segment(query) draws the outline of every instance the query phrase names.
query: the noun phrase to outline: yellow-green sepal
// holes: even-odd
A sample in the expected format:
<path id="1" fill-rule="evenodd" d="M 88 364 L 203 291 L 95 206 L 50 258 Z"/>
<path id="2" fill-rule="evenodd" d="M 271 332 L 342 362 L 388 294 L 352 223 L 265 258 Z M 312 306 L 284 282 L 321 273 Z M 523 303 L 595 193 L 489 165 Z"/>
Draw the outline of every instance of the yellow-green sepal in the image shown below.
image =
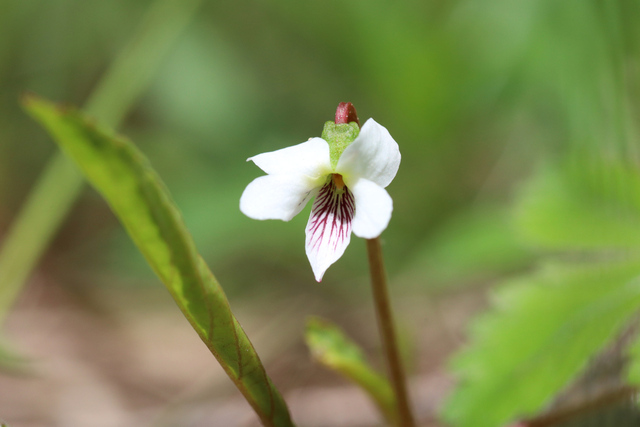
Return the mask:
<path id="1" fill-rule="evenodd" d="M 332 168 L 335 169 L 342 153 L 347 146 L 356 139 L 359 133 L 359 125 L 355 122 L 351 122 L 347 124 L 337 124 L 331 121 L 325 123 L 322 134 L 322 138 L 329 144 L 330 150 L 330 160 Z"/>

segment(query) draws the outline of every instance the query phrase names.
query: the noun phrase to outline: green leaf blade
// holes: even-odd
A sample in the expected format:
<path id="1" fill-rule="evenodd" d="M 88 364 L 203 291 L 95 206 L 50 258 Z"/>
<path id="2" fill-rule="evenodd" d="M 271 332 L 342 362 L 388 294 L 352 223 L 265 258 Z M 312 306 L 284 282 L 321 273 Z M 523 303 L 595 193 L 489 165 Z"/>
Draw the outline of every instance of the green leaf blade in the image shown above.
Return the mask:
<path id="1" fill-rule="evenodd" d="M 97 126 L 73 108 L 63 108 L 33 96 L 24 98 L 24 104 L 29 113 L 47 129 L 61 148 L 80 168 L 87 179 L 105 198 L 154 271 L 163 282 L 188 320 L 257 413 L 266 426 L 293 426 L 287 407 L 268 377 L 251 343 L 233 315 L 223 290 L 200 256 L 179 212 L 165 187 L 144 156 L 129 142 Z"/>
<path id="2" fill-rule="evenodd" d="M 371 398 L 387 421 L 393 424 L 397 419 L 395 400 L 392 388 L 388 381 L 368 364 L 359 346 L 351 340 L 335 325 L 323 319 L 313 317 L 308 320 L 305 335 L 306 342 L 314 358 L 324 366 L 341 374 L 361 387 Z"/>
<path id="3" fill-rule="evenodd" d="M 539 410 L 585 366 L 592 354 L 609 342 L 637 311 L 640 304 L 640 283 L 638 279 L 640 260 L 600 265 L 563 265 L 550 267 L 537 274 L 510 284 L 499 293 L 494 310 L 479 320 L 471 332 L 472 340 L 471 346 L 456 357 L 452 366 L 461 381 L 445 406 L 443 416 L 451 425 L 461 427 L 493 427 L 502 425 L 516 418 L 530 416 Z"/>
<path id="4" fill-rule="evenodd" d="M 628 365 L 626 371 L 626 381 L 630 384 L 637 387 L 640 386 L 640 335 L 636 335 L 633 339 L 628 348 L 627 351 L 629 359 Z"/>

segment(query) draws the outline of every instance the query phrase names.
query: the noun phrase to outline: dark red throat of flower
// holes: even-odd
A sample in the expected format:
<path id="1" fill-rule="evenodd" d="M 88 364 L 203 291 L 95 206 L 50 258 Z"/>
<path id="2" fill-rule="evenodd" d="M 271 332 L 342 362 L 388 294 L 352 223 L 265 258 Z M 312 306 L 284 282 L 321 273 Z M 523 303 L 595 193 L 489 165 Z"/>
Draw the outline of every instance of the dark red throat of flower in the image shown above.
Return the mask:
<path id="1" fill-rule="evenodd" d="M 357 114 L 356 110 L 352 103 L 348 102 L 341 102 L 338 106 L 336 111 L 335 118 L 335 124 L 347 124 L 351 122 L 356 122 L 359 128 L 360 124 Z"/>

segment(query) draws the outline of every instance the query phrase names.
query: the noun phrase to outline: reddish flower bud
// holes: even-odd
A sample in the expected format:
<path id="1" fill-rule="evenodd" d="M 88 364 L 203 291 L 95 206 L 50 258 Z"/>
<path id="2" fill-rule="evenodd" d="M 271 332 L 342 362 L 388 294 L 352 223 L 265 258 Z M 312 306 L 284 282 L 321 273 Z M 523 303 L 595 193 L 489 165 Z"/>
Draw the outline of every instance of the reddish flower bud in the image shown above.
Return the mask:
<path id="1" fill-rule="evenodd" d="M 357 114 L 356 110 L 352 103 L 348 102 L 341 102 L 338 106 L 336 111 L 335 120 L 335 124 L 347 124 L 351 122 L 356 122 L 359 128 L 360 124 Z"/>

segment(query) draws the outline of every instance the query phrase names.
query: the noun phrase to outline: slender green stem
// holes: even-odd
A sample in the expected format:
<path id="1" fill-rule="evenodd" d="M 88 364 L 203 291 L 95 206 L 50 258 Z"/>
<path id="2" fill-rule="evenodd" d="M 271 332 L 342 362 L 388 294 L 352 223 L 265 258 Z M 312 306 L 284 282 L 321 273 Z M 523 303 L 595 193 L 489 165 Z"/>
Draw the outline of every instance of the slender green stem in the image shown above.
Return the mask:
<path id="1" fill-rule="evenodd" d="M 5 237 L 0 256 L 0 326 L 4 320 L 32 270 L 67 214 L 82 189 L 83 180 L 75 166 L 59 151 L 49 162 Z M 147 87 L 154 72 L 172 44 L 192 17 L 202 0 L 157 0 L 149 9 L 136 33 L 103 77 L 87 102 L 86 111 L 100 121 L 102 126 L 118 127 L 127 112 Z"/>
<path id="2" fill-rule="evenodd" d="M 5 239 L 2 253 L 0 255 L 0 326 L 21 290 L 22 286 L 33 267 L 46 247 L 45 243 L 49 241 L 57 229 L 80 190 L 82 182 L 80 174 L 68 158 L 58 153 L 47 166 L 38 184 L 32 192 Z"/>
<path id="3" fill-rule="evenodd" d="M 408 398 L 405 376 L 400 359 L 387 287 L 387 280 L 383 261 L 381 244 L 379 238 L 367 240 L 367 246 L 371 277 L 373 294 L 381 340 L 387 363 L 390 377 L 396 400 L 398 425 L 402 427 L 411 427 L 415 425 Z"/>

